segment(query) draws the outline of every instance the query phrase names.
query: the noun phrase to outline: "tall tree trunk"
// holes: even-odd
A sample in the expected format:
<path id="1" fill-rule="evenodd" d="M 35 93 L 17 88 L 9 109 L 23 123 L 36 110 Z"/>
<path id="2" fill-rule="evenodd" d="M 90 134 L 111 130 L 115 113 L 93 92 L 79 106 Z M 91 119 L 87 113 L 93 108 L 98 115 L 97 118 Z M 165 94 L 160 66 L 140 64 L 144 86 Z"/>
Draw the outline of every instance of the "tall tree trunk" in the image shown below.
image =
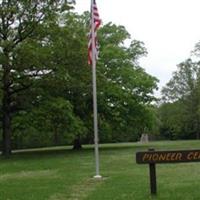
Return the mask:
<path id="1" fill-rule="evenodd" d="M 11 153 L 11 119 L 10 114 L 7 110 L 6 105 L 7 107 L 6 102 L 3 106 L 3 122 L 2 120 L 3 126 L 3 138 L 2 153 L 5 157 L 9 157 Z"/>
<path id="2" fill-rule="evenodd" d="M 3 89 L 2 108 L 3 115 L 2 124 L 3 128 L 2 147 L 2 153 L 5 157 L 9 157 L 11 153 L 11 96 L 10 92 L 11 80 L 10 75 L 11 77 L 11 73 L 9 61 L 9 54 L 5 49 L 4 54 L 6 61 L 7 62 L 3 64 L 3 80 L 2 78 Z"/>
<path id="3" fill-rule="evenodd" d="M 82 149 L 81 141 L 79 136 L 74 140 L 73 144 L 73 148 L 74 150 L 78 150 Z"/>
<path id="4" fill-rule="evenodd" d="M 196 139 L 199 140 L 200 139 L 200 135 L 198 131 L 196 133 Z"/>
<path id="5" fill-rule="evenodd" d="M 195 117 L 196 121 L 195 119 L 196 123 L 196 139 L 199 140 L 200 138 L 200 122 L 198 112 Z M 196 110 L 196 112 L 197 112 L 197 111 Z"/>
<path id="6" fill-rule="evenodd" d="M 54 145 L 58 145 L 58 133 L 57 129 L 58 131 L 57 127 L 55 128 L 54 129 Z"/>

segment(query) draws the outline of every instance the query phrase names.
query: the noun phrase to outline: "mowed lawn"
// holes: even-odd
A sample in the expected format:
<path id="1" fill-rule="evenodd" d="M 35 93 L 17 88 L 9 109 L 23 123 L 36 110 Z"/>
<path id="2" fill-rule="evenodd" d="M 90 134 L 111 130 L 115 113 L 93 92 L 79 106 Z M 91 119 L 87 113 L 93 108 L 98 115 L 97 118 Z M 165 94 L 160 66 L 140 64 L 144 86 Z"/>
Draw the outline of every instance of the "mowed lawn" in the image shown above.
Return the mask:
<path id="1" fill-rule="evenodd" d="M 200 199 L 200 163 L 163 164 L 157 165 L 158 196 L 151 197 L 149 189 L 149 172 L 148 165 L 138 165 L 135 161 L 135 151 L 146 150 L 150 147 L 164 150 L 168 149 L 172 150 L 177 149 L 200 149 L 200 141 L 179 141 L 175 142 L 154 142 L 146 144 L 133 143 L 123 144 L 116 144 L 102 145 L 100 149 L 100 170 L 103 180 L 95 180 L 91 177 L 95 174 L 94 153 L 92 146 L 84 146 L 84 149 L 80 151 L 72 151 L 69 147 L 47 148 L 27 151 L 15 152 L 10 159 L 5 159 L 0 156 L 0 200 L 135 200 L 158 199 L 181 200 Z"/>

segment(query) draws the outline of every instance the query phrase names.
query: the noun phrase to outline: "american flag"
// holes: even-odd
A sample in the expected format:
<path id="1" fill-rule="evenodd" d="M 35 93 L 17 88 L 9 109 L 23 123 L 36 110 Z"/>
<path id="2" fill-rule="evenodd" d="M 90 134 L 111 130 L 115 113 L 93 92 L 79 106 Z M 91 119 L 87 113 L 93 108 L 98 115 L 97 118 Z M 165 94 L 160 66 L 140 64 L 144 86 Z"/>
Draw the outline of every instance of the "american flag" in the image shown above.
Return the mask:
<path id="1" fill-rule="evenodd" d="M 98 9 L 97 8 L 96 1 L 94 0 L 92 0 L 91 11 L 91 23 L 90 25 L 91 27 L 89 35 L 88 52 L 88 64 L 92 65 L 92 53 L 96 54 L 95 55 L 95 59 L 97 59 L 98 55 L 98 47 L 97 34 L 97 30 L 99 27 L 101 23 L 101 21 L 99 17 Z M 93 41 L 92 35 L 92 31 L 94 31 L 94 40 L 95 46 L 94 44 L 94 48 L 93 50 L 92 39 Z M 95 28 L 92 28 L 93 27 Z"/>

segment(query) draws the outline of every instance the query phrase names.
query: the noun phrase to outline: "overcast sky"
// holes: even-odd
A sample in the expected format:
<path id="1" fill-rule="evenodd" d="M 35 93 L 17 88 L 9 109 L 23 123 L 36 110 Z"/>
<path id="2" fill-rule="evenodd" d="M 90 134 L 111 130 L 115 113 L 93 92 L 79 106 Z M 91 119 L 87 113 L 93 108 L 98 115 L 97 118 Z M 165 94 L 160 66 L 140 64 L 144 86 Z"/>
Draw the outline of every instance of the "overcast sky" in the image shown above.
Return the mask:
<path id="1" fill-rule="evenodd" d="M 191 56 L 191 52 L 194 48 L 194 46 L 200 39 L 200 0 L 122 0 L 124 1 L 116 0 L 96 0 L 100 16 L 104 24 L 111 21 L 112 22 L 119 25 L 124 25 L 131 35 L 132 39 L 135 39 L 143 41 L 148 51 L 148 56 L 140 60 L 141 66 L 149 73 L 157 77 L 160 81 L 159 86 L 160 88 L 168 82 L 171 77 L 172 72 L 176 70 L 176 65 L 183 61 Z M 90 10 L 90 0 L 76 0 L 76 11 L 80 13 L 87 10 Z"/>

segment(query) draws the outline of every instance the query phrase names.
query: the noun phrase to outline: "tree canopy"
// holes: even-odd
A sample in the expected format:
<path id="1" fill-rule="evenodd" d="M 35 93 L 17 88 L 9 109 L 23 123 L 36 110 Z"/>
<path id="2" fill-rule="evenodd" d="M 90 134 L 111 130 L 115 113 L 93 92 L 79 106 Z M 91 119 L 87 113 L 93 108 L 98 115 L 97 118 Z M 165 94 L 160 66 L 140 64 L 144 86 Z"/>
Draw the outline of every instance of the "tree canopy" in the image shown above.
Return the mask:
<path id="1" fill-rule="evenodd" d="M 7 156 L 11 153 L 11 149 L 37 146 L 67 144 L 73 144 L 78 147 L 82 142 L 87 143 L 93 142 L 92 109 L 92 93 L 91 68 L 87 63 L 87 35 L 89 31 L 89 12 L 79 15 L 71 10 L 73 4 L 67 1 L 16 1 L 2 0 L 0 4 L 0 41 L 1 84 L 2 134 L 2 153 Z M 144 69 L 139 66 L 139 58 L 148 54 L 143 42 L 131 38 L 125 27 L 116 25 L 110 22 L 99 29 L 98 37 L 100 45 L 100 55 L 97 65 L 97 89 L 99 117 L 100 141 L 105 142 L 128 141 L 135 141 L 144 130 L 153 128 L 151 102 L 155 100 L 153 92 L 157 87 L 157 79 L 146 73 Z M 125 45 L 125 41 L 129 41 L 129 45 Z"/>
<path id="2" fill-rule="evenodd" d="M 199 110 L 200 106 L 200 81 L 199 83 L 200 77 L 200 63 L 197 61 L 192 61 L 192 59 L 188 59 L 177 66 L 177 71 L 173 73 L 173 76 L 163 89 L 162 91 L 163 97 L 164 102 L 168 102 L 161 105 L 160 112 L 163 124 L 161 134 L 170 134 L 170 137 L 175 139 L 176 138 L 195 138 L 199 139 L 200 135 L 200 114 Z"/>

